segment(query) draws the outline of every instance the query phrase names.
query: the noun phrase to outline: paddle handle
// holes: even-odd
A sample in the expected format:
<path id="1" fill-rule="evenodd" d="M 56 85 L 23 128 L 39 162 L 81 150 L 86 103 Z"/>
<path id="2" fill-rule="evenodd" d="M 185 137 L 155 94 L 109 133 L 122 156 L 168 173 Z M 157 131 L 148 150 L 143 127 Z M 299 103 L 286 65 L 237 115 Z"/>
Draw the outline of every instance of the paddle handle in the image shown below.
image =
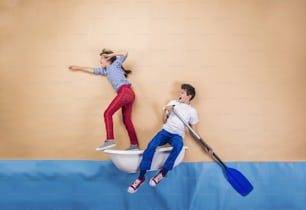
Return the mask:
<path id="1" fill-rule="evenodd" d="M 193 130 L 189 124 L 185 122 L 183 118 L 178 114 L 174 108 L 173 107 L 173 111 L 176 116 L 183 122 L 186 127 L 190 130 L 194 137 L 196 137 L 197 141 L 199 142 L 203 149 L 203 147 L 208 151 L 206 152 L 213 151 L 212 155 L 214 159 L 218 161 L 226 171 L 227 167 L 224 163 L 217 155 L 207 143 Z"/>

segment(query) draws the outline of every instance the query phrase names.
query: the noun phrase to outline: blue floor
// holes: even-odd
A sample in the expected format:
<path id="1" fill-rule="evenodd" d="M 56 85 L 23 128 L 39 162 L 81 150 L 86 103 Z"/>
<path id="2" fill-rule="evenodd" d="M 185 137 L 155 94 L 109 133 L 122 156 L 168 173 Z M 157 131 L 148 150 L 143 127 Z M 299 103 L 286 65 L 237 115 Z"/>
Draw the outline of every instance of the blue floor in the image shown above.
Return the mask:
<path id="1" fill-rule="evenodd" d="M 128 174 L 120 171 L 109 161 L 89 161 L 67 160 L 60 161 L 44 160 L 39 161 L 25 160 L 20 161 L 14 160 L 0 160 L 0 210 L 126 210 L 201 210 L 306 210 L 306 162 L 267 162 L 257 163 L 249 162 L 245 163 L 235 162 L 226 163 L 229 167 L 237 169 L 245 175 L 253 185 L 255 189 L 245 198 L 235 191 L 227 181 L 220 166 L 215 163 L 183 163 L 170 172 L 167 177 L 155 188 L 151 188 L 148 184 L 149 179 L 157 172 L 148 172 L 146 183 L 134 194 L 128 194 L 126 190 L 129 185 L 136 178 L 138 174 Z"/>

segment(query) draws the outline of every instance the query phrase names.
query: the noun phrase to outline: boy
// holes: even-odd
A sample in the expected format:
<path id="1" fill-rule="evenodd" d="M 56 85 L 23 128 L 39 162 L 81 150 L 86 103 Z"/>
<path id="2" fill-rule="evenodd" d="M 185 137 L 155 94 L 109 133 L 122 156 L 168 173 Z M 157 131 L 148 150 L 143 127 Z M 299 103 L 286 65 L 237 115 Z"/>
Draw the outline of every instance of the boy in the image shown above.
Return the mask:
<path id="1" fill-rule="evenodd" d="M 137 179 L 129 186 L 128 191 L 130 193 L 135 193 L 141 185 L 145 180 L 146 171 L 150 169 L 153 157 L 156 150 L 158 146 L 161 146 L 166 144 L 170 144 L 173 148 L 163 167 L 159 173 L 155 176 L 149 182 L 150 186 L 155 187 L 166 175 L 168 171 L 172 169 L 176 159 L 183 147 L 183 139 L 185 132 L 185 126 L 183 122 L 172 112 L 174 108 L 178 114 L 183 118 L 185 122 L 189 123 L 191 127 L 195 130 L 195 126 L 198 122 L 198 118 L 196 110 L 190 105 L 190 101 L 194 98 L 196 93 L 194 87 L 189 84 L 182 84 L 178 100 L 173 100 L 168 103 L 164 108 L 163 120 L 164 124 L 162 130 L 157 133 L 149 143 L 143 154 L 143 157 L 139 167 L 140 169 L 140 173 Z"/>

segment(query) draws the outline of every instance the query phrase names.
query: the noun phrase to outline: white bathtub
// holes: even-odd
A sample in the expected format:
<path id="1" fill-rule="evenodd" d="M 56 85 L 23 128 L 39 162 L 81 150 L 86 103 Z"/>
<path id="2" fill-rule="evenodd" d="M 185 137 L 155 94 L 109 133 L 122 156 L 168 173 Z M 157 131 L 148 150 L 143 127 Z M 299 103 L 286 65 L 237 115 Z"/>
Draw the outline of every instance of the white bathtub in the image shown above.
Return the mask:
<path id="1" fill-rule="evenodd" d="M 138 171 L 139 169 L 139 165 L 142 159 L 142 155 L 144 151 L 144 150 L 133 151 L 119 150 L 104 150 L 104 152 L 108 154 L 111 160 L 116 167 L 120 170 L 129 173 L 134 173 Z M 151 170 L 156 170 L 161 169 L 169 155 L 171 150 L 172 150 L 172 147 L 165 147 L 161 148 L 158 148 L 155 153 L 152 162 L 150 171 Z M 181 163 L 184 157 L 185 151 L 189 147 L 184 146 L 182 150 L 177 158 L 175 162 L 174 167 Z"/>

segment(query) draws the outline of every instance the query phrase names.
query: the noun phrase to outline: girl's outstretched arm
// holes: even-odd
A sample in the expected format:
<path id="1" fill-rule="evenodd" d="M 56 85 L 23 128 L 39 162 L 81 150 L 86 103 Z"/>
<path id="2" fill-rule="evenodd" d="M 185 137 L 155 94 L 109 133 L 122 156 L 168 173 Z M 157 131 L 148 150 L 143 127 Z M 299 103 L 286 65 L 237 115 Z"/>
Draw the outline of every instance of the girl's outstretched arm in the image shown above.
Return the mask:
<path id="1" fill-rule="evenodd" d="M 75 71 L 82 71 L 86 73 L 90 73 L 93 74 L 94 73 L 93 70 L 95 68 L 90 67 L 76 66 L 72 65 L 68 67 L 70 70 Z"/>

